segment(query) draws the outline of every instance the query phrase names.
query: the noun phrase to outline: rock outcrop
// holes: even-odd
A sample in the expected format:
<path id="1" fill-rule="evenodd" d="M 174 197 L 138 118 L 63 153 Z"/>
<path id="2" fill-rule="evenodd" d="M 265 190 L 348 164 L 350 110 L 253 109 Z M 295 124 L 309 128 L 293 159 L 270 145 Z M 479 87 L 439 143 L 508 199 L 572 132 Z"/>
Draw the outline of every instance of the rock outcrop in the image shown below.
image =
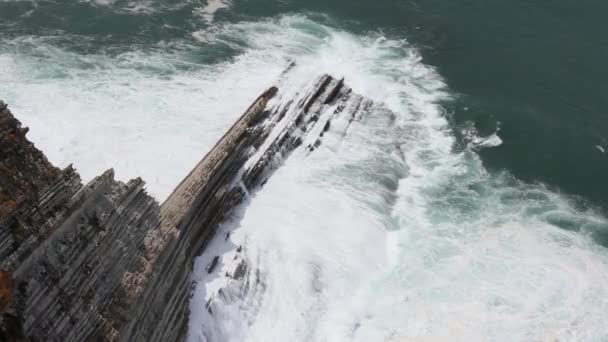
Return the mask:
<path id="1" fill-rule="evenodd" d="M 305 148 L 311 151 L 318 147 L 324 133 L 330 126 L 332 115 L 320 116 L 320 108 L 331 105 L 336 108 L 334 115 L 347 111 L 352 121 L 366 101 L 350 92 L 340 80 L 325 76 L 294 100 L 279 95 L 272 105 L 267 104 L 279 91 L 275 86 L 261 95 L 178 186 L 162 205 L 146 193 L 144 182 L 138 178 L 125 183 L 115 180 L 111 169 L 84 185 L 71 165 L 63 170 L 56 168 L 25 137 L 27 130 L 13 116 L 3 102 L 0 106 L 0 341 L 182 341 L 186 332 L 193 260 L 213 235 L 218 224 L 250 190 L 264 183 L 278 160 L 303 143 L 302 132 L 308 132 Z M 237 273 L 242 274 L 247 271 L 244 263 Z M 347 107 L 343 102 L 353 95 Z"/>
<path id="2" fill-rule="evenodd" d="M 242 175 L 239 180 L 248 193 L 265 184 L 275 168 L 280 166 L 283 160 L 296 151 L 306 157 L 315 152 L 327 138 L 341 140 L 347 134 L 352 123 L 360 120 L 371 110 L 385 112 L 390 119 L 394 114 L 385 107 L 355 93 L 342 80 L 325 75 L 316 82 L 293 93 L 284 94 L 280 92 L 276 101 L 269 105 L 263 116 L 264 134 L 268 134 L 243 167 Z M 206 271 L 214 282 L 212 286 L 205 289 L 204 298 L 198 298 L 199 302 L 192 304 L 196 306 L 204 305 L 208 314 L 215 317 L 199 317 L 205 322 L 191 322 L 202 327 L 200 333 L 208 341 L 222 341 L 226 337 L 221 335 L 221 331 L 205 325 L 222 318 L 223 307 L 235 308 L 244 307 L 247 313 L 242 316 L 244 325 L 251 323 L 255 320 L 255 312 L 260 309 L 261 301 L 266 290 L 265 272 L 250 264 L 246 254 L 247 240 L 237 246 L 230 239 L 231 228 L 226 228 L 225 235 L 214 242 L 214 248 L 222 251 L 221 255 L 208 255 Z M 333 128 L 331 137 L 326 133 Z"/>

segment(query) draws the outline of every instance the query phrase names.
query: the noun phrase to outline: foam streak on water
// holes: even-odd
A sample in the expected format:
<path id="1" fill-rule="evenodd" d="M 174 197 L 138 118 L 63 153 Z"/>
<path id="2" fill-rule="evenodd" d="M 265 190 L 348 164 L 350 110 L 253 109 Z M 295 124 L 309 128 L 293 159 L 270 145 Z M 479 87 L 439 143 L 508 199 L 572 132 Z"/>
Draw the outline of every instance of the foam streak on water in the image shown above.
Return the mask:
<path id="1" fill-rule="evenodd" d="M 218 29 L 216 37 L 242 37 L 253 50 L 271 49 L 295 60 L 297 67 L 285 76 L 282 92 L 294 91 L 312 76 L 326 71 L 341 77 L 359 93 L 387 106 L 375 106 L 346 130 L 347 124 L 336 122 L 324 138 L 323 145 L 310 155 L 298 149 L 234 217 L 222 226 L 216 238 L 194 266 L 198 282 L 191 302 L 190 341 L 552 341 L 557 340 L 600 341 L 608 338 L 608 332 L 602 317 L 608 308 L 608 254 L 584 233 L 606 225 L 606 219 L 588 211 L 576 211 L 567 199 L 540 186 L 519 182 L 506 173 L 487 173 L 474 150 L 499 145 L 500 137 L 478 138 L 463 151 L 454 152 L 455 138 L 439 103 L 450 99 L 444 83 L 435 70 L 424 65 L 408 43 L 377 36 L 355 36 L 293 16 L 277 21 L 239 24 Z M 230 270 L 237 255 L 243 255 L 251 271 L 243 281 L 230 280 L 223 274 Z M 217 270 L 209 276 L 204 267 L 218 254 L 223 256 Z M 214 296 L 213 315 L 209 314 L 205 304 Z M 256 284 L 244 292 L 242 284 Z"/>

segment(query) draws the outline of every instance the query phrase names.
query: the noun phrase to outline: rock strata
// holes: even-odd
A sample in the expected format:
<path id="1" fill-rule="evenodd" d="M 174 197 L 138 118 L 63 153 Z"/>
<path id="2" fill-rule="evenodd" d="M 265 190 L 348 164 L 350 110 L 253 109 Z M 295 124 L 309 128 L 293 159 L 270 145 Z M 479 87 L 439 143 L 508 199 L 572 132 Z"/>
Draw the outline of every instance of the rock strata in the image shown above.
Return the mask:
<path id="1" fill-rule="evenodd" d="M 27 130 L 12 114 L 4 103 L 0 102 L 0 341 L 182 341 L 186 331 L 193 259 L 198 255 L 215 232 L 217 226 L 250 190 L 264 183 L 279 160 L 304 143 L 310 152 L 320 145 L 323 134 L 329 129 L 332 115 L 320 115 L 320 107 L 335 106 L 335 115 L 344 112 L 353 120 L 364 100 L 352 94 L 340 79 L 324 76 L 296 99 L 285 98 L 274 86 L 261 95 L 184 179 L 162 205 L 146 193 L 144 181 L 138 178 L 125 183 L 114 179 L 113 170 L 108 170 L 84 186 L 72 166 L 61 170 L 51 164 L 46 158 L 26 137 Z M 246 263 L 242 261 L 230 276 L 239 280 L 248 271 Z M 310 132 L 303 140 L 303 132 Z"/>
<path id="2" fill-rule="evenodd" d="M 338 139 L 346 135 L 351 124 L 355 121 L 359 121 L 371 108 L 387 110 L 380 105 L 374 106 L 372 101 L 354 93 L 342 80 L 325 75 L 313 83 L 293 93 L 282 94 L 279 90 L 276 100 L 269 104 L 263 115 L 264 119 L 257 129 L 261 129 L 259 143 L 241 170 L 242 175 L 238 180 L 242 190 L 248 193 L 265 184 L 275 168 L 280 166 L 281 162 L 297 151 L 307 156 L 315 151 L 321 146 L 329 128 L 336 127 L 333 138 Z M 241 245 L 235 246 L 233 241 L 229 241 L 230 230 L 225 237 L 214 243 L 226 245 L 226 252 L 211 259 L 207 269 L 215 283 L 205 294 L 205 307 L 209 315 L 213 316 L 220 312 L 223 306 L 235 307 L 246 306 L 248 319 L 255 319 L 255 312 L 259 309 L 260 299 L 266 290 L 266 286 L 263 272 L 249 264 L 244 252 L 247 248 L 246 241 Z M 206 327 L 200 322 L 192 322 L 203 325 L 202 333 L 208 341 L 221 341 L 225 337 L 217 335 L 217 331 L 211 327 Z M 206 325 L 215 319 L 206 319 Z"/>

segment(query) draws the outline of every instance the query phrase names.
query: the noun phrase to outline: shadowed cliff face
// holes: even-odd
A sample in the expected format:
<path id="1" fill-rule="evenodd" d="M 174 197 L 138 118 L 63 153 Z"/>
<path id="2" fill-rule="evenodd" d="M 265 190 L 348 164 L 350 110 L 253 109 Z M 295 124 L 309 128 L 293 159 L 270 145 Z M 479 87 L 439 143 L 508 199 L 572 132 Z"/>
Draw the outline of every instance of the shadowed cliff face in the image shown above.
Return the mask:
<path id="1" fill-rule="evenodd" d="M 274 86 L 259 97 L 180 184 L 162 206 L 146 193 L 142 179 L 135 179 L 125 183 L 116 180 L 110 169 L 83 186 L 77 173 L 71 166 L 63 170 L 54 167 L 25 136 L 27 131 L 2 102 L 0 114 L 0 341 L 81 341 L 85 340 L 126 341 L 170 341 L 183 339 L 187 322 L 193 260 L 213 235 L 217 226 L 244 196 L 269 176 L 268 170 L 278 164 L 273 162 L 302 143 L 301 133 L 316 125 L 319 119 L 315 109 L 350 93 L 341 82 L 326 75 L 305 91 L 308 95 L 292 106 L 300 115 L 285 117 L 285 110 L 293 103 L 284 96 L 267 111 L 267 104 L 279 91 Z"/>
<path id="2" fill-rule="evenodd" d="M 146 233 L 158 226 L 158 204 L 144 192 L 142 180 L 134 180 L 124 184 L 113 179 L 111 169 L 83 187 L 77 173 L 70 167 L 60 170 L 50 164 L 42 152 L 26 139 L 27 129 L 23 128 L 6 107 L 2 106 L 0 113 L 0 180 L 2 195 L 0 218 L 0 267 L 3 271 L 0 289 L 2 317 L 0 321 L 0 340 L 33 340 L 69 341 L 83 340 L 91 336 L 105 336 L 111 339 L 124 321 L 120 313 L 126 310 L 131 303 L 124 299 L 124 273 L 140 268 L 138 257 Z"/>
<path id="3" fill-rule="evenodd" d="M 5 311 L 4 310 L 11 304 L 12 300 L 12 292 L 14 287 L 12 277 L 9 272 L 4 271 L 0 271 L 0 313 Z"/>
<path id="4" fill-rule="evenodd" d="M 41 189 L 48 186 L 60 176 L 60 170 L 51 165 L 43 154 L 32 145 L 25 137 L 29 129 L 21 127 L 21 123 L 10 114 L 5 103 L 0 100 L 0 222 L 8 220 L 16 209 L 26 202 L 35 202 Z"/>

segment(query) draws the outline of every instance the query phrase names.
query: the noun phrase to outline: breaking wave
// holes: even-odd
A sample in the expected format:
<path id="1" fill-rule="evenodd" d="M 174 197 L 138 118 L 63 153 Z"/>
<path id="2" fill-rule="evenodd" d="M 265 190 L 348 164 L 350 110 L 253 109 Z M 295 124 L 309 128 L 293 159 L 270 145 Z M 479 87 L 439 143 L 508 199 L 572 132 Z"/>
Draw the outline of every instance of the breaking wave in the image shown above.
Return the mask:
<path id="1" fill-rule="evenodd" d="M 608 253 L 591 238 L 608 227 L 607 219 L 540 184 L 521 183 L 507 172 L 487 172 L 475 150 L 501 144 L 497 134 L 482 138 L 469 132 L 470 143 L 460 150 L 453 148 L 458 143 L 441 104 L 451 99 L 445 83 L 434 69 L 424 64 L 414 48 L 405 41 L 374 34 L 358 36 L 291 15 L 277 20 L 236 24 L 219 28 L 212 37 L 259 52 L 268 51 L 296 63 L 280 85 L 283 92 L 294 92 L 316 75 L 325 72 L 341 77 L 359 93 L 387 106 L 394 115 L 379 107 L 372 108 L 359 122 L 354 121 L 345 135 L 340 125 L 333 125 L 320 148 L 310 155 L 297 150 L 224 226 L 195 264 L 195 274 L 198 280 L 191 303 L 189 341 L 395 341 L 428 340 L 480 341 L 601 340 L 608 338 L 602 315 L 608 307 Z M 238 280 L 225 276 L 243 258 L 250 269 L 244 279 Z M 219 265 L 210 276 L 205 269 L 215 255 L 221 256 Z"/>

